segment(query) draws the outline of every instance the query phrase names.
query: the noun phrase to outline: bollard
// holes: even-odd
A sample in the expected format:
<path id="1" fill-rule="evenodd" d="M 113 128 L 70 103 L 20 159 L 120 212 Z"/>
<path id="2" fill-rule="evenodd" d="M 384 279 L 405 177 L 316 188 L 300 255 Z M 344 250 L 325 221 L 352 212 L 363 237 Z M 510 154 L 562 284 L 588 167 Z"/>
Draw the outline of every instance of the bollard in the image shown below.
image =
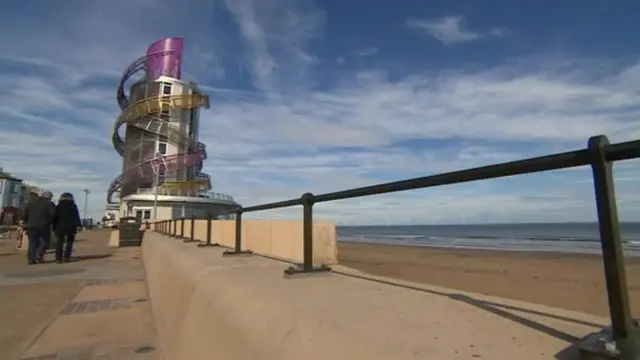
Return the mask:
<path id="1" fill-rule="evenodd" d="M 210 214 L 207 219 L 207 223 L 206 242 L 204 243 L 198 244 L 198 247 L 216 247 L 220 245 L 217 243 L 212 243 L 212 217 Z"/>
<path id="2" fill-rule="evenodd" d="M 223 256 L 244 255 L 251 255 L 253 251 L 247 250 L 242 250 L 242 217 L 243 209 L 239 208 L 236 212 L 235 233 L 235 245 L 234 250 L 228 250 L 223 253 Z"/>
<path id="3" fill-rule="evenodd" d="M 184 222 L 185 218 L 183 217 L 179 220 L 181 221 L 180 230 L 180 234 L 179 238 L 182 239 L 184 239 Z"/>
<path id="4" fill-rule="evenodd" d="M 325 265 L 314 266 L 313 259 L 313 214 L 314 196 L 310 193 L 306 193 L 302 195 L 301 199 L 303 206 L 303 263 L 299 265 L 290 267 L 284 271 L 285 276 L 290 276 L 298 274 L 302 274 L 323 273 L 328 272 L 332 269 L 329 266 Z"/>

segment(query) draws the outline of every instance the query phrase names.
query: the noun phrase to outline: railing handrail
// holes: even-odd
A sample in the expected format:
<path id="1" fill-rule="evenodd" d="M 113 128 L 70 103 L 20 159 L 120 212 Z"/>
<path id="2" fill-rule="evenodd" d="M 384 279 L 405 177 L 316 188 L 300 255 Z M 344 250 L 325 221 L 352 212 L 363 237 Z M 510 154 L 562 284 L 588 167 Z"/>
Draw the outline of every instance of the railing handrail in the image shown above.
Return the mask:
<path id="1" fill-rule="evenodd" d="M 332 192 L 317 195 L 313 195 L 313 202 L 317 203 L 403 191 L 482 180 L 570 168 L 591 164 L 589 149 L 582 149 L 549 155 L 462 170 L 367 186 Z M 640 139 L 606 146 L 605 152 L 607 161 L 615 161 L 631 159 L 640 157 Z M 243 212 L 249 212 L 276 209 L 303 204 L 301 198 L 243 207 Z"/>
<path id="2" fill-rule="evenodd" d="M 605 136 L 601 135 L 590 138 L 586 149 L 577 150 L 474 168 L 361 187 L 315 195 L 305 192 L 301 197 L 287 200 L 245 207 L 240 206 L 218 215 L 236 213 L 235 250 L 224 252 L 227 255 L 247 254 L 251 251 L 242 250 L 242 213 L 274 209 L 303 205 L 303 262 L 301 266 L 288 268 L 285 273 L 291 275 L 297 273 L 310 273 L 331 270 L 325 266 L 315 267 L 313 260 L 313 242 L 312 213 L 313 205 L 317 203 L 445 185 L 534 173 L 590 165 L 592 170 L 599 226 L 612 327 L 612 339 L 621 346 L 622 351 L 631 352 L 640 342 L 640 327 L 631 318 L 619 225 L 613 177 L 612 166 L 615 161 L 640 158 L 640 140 L 611 144 Z M 184 237 L 184 217 L 182 219 L 180 236 L 177 235 L 177 219 L 162 221 L 155 224 L 156 230 L 166 234 L 171 234 L 171 228 L 175 237 Z M 211 222 L 213 215 L 209 215 L 207 225 L 207 237 L 205 246 L 216 246 L 211 241 Z M 190 223 L 193 229 L 195 216 Z M 193 230 L 190 239 L 193 241 Z"/>

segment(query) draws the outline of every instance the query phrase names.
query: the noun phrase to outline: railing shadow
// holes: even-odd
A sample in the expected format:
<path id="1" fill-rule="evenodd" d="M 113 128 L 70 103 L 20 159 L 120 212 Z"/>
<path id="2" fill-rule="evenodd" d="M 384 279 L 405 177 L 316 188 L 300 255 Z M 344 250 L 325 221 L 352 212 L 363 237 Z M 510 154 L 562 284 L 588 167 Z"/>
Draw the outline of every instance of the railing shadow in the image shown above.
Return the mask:
<path id="1" fill-rule="evenodd" d="M 519 307 L 515 306 L 505 305 L 489 301 L 477 299 L 467 295 L 456 293 L 447 293 L 401 283 L 390 280 L 376 278 L 363 274 L 355 274 L 333 269 L 333 272 L 340 275 L 411 290 L 444 297 L 467 304 L 527 327 L 534 330 L 571 344 L 571 345 L 558 353 L 554 356 L 560 360 L 567 360 L 577 357 L 577 346 L 575 345 L 581 338 L 538 322 L 531 320 L 505 310 L 517 311 L 534 315 L 584 326 L 593 327 L 594 329 L 601 328 L 604 324 L 600 324 L 548 313 Z"/>

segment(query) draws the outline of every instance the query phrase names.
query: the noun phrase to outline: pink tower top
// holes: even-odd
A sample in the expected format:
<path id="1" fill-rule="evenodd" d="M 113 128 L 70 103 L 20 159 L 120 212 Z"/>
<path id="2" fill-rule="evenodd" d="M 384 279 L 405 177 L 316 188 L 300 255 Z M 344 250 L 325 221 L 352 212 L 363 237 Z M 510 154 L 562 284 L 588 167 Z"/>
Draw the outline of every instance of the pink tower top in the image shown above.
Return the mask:
<path id="1" fill-rule="evenodd" d="M 170 37 L 164 39 L 158 40 L 151 44 L 147 51 L 147 55 L 149 55 L 163 51 L 174 50 L 175 52 L 164 55 L 151 57 L 148 59 L 146 64 L 148 77 L 151 82 L 161 76 L 167 76 L 179 79 L 181 78 L 182 57 L 184 38 Z"/>

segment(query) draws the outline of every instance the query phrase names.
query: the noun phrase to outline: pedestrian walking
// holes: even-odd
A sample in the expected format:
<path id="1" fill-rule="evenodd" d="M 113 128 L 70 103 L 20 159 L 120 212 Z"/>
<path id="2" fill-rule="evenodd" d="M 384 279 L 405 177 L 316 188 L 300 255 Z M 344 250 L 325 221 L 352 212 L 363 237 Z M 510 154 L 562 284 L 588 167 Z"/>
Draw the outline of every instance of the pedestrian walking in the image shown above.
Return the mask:
<path id="1" fill-rule="evenodd" d="M 48 191 L 43 191 L 41 195 L 32 197 L 30 201 L 25 208 L 23 215 L 22 224 L 26 230 L 29 244 L 28 249 L 28 264 L 34 264 L 40 262 L 44 262 L 44 255 L 49 245 L 51 238 L 51 229 L 53 220 L 55 216 L 55 206 L 50 199 L 54 196 Z"/>
<path id="2" fill-rule="evenodd" d="M 58 263 L 69 262 L 71 255 L 76 234 L 81 229 L 82 225 L 78 209 L 71 193 L 63 193 L 60 197 L 56 209 L 55 217 L 53 223 L 53 230 L 57 237 L 56 252 L 56 260 Z"/>

